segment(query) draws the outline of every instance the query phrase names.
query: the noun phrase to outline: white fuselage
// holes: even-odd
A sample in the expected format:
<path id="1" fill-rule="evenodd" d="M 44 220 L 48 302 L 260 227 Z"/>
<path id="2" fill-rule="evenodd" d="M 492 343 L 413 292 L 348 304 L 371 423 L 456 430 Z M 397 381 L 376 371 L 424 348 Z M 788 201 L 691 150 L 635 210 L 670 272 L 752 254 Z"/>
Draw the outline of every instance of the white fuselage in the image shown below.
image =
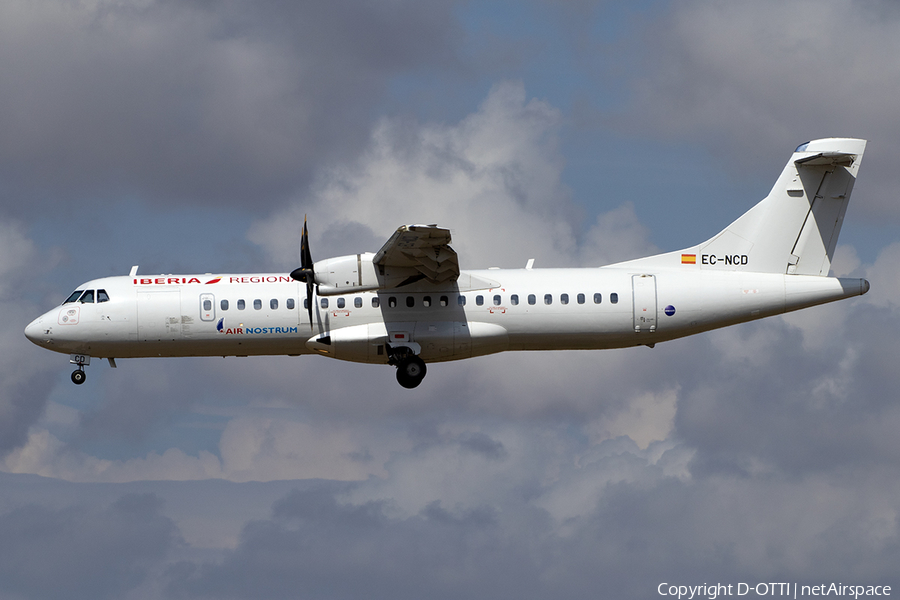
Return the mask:
<path id="1" fill-rule="evenodd" d="M 305 305 L 307 287 L 284 274 L 127 276 L 98 279 L 85 283 L 79 290 L 103 290 L 110 299 L 100 302 L 71 301 L 49 311 L 28 325 L 26 336 L 37 344 L 57 352 L 103 357 L 295 355 L 317 353 L 355 362 L 389 363 L 385 344 L 410 347 L 425 362 L 454 360 L 509 350 L 603 349 L 647 345 L 865 293 L 869 289 L 866 280 L 815 276 L 690 269 L 663 269 L 645 272 L 619 267 L 550 269 L 497 269 L 463 272 L 459 281 L 444 288 L 417 289 L 415 284 L 398 289 L 314 297 L 312 326 Z M 461 281 L 489 281 L 495 287 L 459 290 Z"/>

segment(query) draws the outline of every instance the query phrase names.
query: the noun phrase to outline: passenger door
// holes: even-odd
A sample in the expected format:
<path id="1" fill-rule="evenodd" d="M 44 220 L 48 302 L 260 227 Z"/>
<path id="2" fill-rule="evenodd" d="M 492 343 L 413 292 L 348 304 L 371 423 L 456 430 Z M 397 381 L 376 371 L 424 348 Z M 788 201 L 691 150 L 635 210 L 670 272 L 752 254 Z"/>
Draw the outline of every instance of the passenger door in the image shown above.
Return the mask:
<path id="1" fill-rule="evenodd" d="M 657 323 L 657 305 L 656 282 L 654 275 L 633 275 L 633 295 L 634 327 L 636 333 L 650 333 L 655 332 Z"/>

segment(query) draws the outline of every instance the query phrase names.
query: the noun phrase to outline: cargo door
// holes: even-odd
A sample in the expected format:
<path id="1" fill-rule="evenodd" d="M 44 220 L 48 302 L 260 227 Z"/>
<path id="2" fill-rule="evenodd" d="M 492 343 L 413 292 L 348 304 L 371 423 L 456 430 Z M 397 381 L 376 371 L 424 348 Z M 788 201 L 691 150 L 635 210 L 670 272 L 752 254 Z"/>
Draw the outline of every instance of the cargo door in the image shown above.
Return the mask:
<path id="1" fill-rule="evenodd" d="M 179 291 L 157 291 L 149 292 L 139 291 L 137 295 L 138 305 L 138 339 L 142 341 L 152 341 L 173 340 L 181 338 L 181 295 Z"/>

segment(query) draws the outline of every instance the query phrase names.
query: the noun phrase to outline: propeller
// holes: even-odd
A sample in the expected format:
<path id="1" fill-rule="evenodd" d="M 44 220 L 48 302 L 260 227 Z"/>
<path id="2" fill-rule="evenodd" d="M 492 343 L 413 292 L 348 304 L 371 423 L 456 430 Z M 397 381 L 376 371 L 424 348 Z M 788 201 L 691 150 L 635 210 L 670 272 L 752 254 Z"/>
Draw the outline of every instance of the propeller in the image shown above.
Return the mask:
<path id="1" fill-rule="evenodd" d="M 313 300 L 313 290 L 315 283 L 315 279 L 314 264 L 309 250 L 309 246 L 307 224 L 305 215 L 301 239 L 300 256 L 301 266 L 290 273 L 291 278 L 295 280 L 305 282 L 307 289 L 307 306 L 310 326 L 312 326 Z"/>

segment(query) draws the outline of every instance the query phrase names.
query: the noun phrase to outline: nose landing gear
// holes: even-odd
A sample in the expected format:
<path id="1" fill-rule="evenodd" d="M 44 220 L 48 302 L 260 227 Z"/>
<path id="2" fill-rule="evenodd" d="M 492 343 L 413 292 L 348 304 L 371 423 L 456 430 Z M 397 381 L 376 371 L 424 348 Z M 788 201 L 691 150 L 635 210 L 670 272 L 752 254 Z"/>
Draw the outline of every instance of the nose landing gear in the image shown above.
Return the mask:
<path id="1" fill-rule="evenodd" d="M 86 375 L 82 367 L 79 367 L 78 369 L 72 372 L 71 376 L 72 382 L 78 385 L 83 384 L 86 378 Z"/>
<path id="2" fill-rule="evenodd" d="M 77 365 L 77 369 L 71 374 L 71 379 L 74 384 L 79 385 L 83 384 L 86 379 L 86 374 L 83 367 L 90 364 L 90 356 L 85 354 L 72 354 L 70 357 L 70 363 Z"/>

